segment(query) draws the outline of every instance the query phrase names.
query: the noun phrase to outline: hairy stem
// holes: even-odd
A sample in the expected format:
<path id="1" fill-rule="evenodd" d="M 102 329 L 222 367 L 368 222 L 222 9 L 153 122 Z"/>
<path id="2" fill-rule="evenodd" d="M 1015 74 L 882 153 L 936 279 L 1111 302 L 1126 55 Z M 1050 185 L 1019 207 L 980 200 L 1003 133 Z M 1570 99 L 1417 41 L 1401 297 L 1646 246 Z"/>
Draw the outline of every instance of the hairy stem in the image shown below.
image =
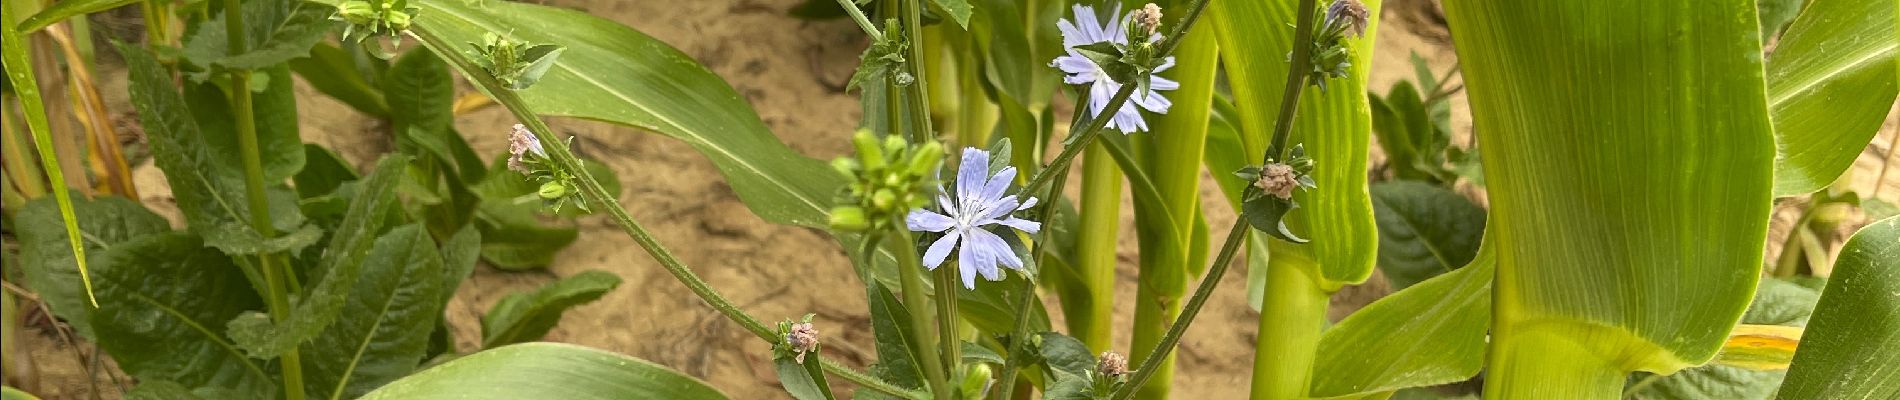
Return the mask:
<path id="1" fill-rule="evenodd" d="M 779 343 L 783 340 L 773 329 L 746 313 L 728 299 L 721 295 L 674 255 L 640 224 L 630 216 L 614 194 L 609 192 L 590 174 L 574 174 L 588 200 L 602 205 L 616 224 L 677 280 L 721 314 L 768 343 Z M 446 61 L 479 89 L 507 109 L 543 143 L 566 143 L 553 135 L 552 131 L 513 90 L 508 89 L 491 74 L 474 64 L 465 53 L 458 51 L 445 39 L 419 24 L 412 26 L 409 32 L 428 48 Z M 917 400 L 927 399 L 926 395 L 907 390 L 833 362 L 825 361 L 822 365 L 826 371 L 864 387 L 902 398 Z M 570 171 L 583 171 L 580 161 L 566 145 L 544 146 L 548 155 L 560 168 Z"/>
<path id="2" fill-rule="evenodd" d="M 250 225 L 265 241 L 277 236 L 270 215 L 266 183 L 263 177 L 250 83 L 251 71 L 246 69 L 229 69 L 231 107 L 237 130 L 245 179 L 246 197 L 250 213 Z M 288 317 L 290 295 L 286 289 L 284 276 L 290 271 L 283 269 L 285 263 L 277 254 L 268 252 L 259 255 L 259 269 L 266 285 L 265 297 L 268 310 L 274 320 L 281 321 Z M 247 36 L 240 0 L 223 1 L 228 50 L 233 54 L 242 54 L 248 50 Z M 280 355 L 285 395 L 289 400 L 302 400 L 305 394 L 298 346 L 293 346 Z"/>
<path id="3" fill-rule="evenodd" d="M 883 34 L 871 23 L 863 12 L 856 6 L 852 0 L 836 0 L 839 4 L 846 12 L 859 26 L 864 32 L 872 38 L 874 42 L 880 42 L 884 40 Z"/>
<path id="4" fill-rule="evenodd" d="M 1133 372 L 1133 376 L 1125 383 L 1121 385 L 1110 399 L 1119 400 L 1129 399 L 1157 372 L 1156 367 L 1178 344 L 1181 337 L 1194 320 L 1229 267 L 1239 247 L 1249 232 L 1248 226 L 1243 217 L 1236 220 L 1207 274 L 1182 310 L 1180 315 L 1171 326 L 1160 342 L 1145 360 Z"/>
<path id="5" fill-rule="evenodd" d="M 1285 83 L 1281 105 L 1275 126 L 1270 147 L 1266 156 L 1269 162 L 1284 159 L 1287 141 L 1290 135 L 1297 112 L 1301 92 L 1307 83 L 1306 78 L 1311 72 L 1311 45 L 1317 8 L 1315 0 L 1300 0 L 1290 63 L 1291 63 Z"/>

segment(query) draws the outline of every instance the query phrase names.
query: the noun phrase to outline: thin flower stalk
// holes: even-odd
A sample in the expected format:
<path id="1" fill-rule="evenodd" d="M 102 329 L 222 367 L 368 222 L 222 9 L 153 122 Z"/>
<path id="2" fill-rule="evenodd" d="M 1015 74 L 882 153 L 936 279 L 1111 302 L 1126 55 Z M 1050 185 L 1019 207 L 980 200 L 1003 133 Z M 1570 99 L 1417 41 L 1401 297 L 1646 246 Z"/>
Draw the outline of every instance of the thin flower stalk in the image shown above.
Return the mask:
<path id="1" fill-rule="evenodd" d="M 682 262 L 642 225 L 628 214 L 615 195 L 609 192 L 590 174 L 574 174 L 582 192 L 589 200 L 602 204 L 616 224 L 677 280 L 721 314 L 768 343 L 779 343 L 782 339 L 775 331 L 720 294 Z M 554 140 L 551 129 L 528 107 L 526 102 L 504 84 L 485 72 L 465 55 L 455 51 L 450 43 L 423 25 L 415 25 L 408 31 L 436 53 L 447 55 L 446 60 L 481 90 L 506 108 L 542 141 Z M 853 382 L 865 388 L 906 399 L 920 400 L 927 399 L 927 395 L 906 389 L 821 358 L 821 364 L 825 371 Z M 565 146 L 546 146 L 548 156 L 559 168 L 581 171 L 581 161 Z"/>

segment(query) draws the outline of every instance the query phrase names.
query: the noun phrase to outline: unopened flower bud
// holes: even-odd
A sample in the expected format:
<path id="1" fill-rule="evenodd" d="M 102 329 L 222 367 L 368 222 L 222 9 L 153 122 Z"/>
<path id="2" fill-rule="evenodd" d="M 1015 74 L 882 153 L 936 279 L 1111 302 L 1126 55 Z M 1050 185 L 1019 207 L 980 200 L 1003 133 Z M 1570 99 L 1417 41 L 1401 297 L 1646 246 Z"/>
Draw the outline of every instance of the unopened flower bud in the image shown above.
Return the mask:
<path id="1" fill-rule="evenodd" d="M 838 158 L 831 161 L 830 166 L 835 170 L 847 178 L 855 178 L 857 173 L 862 169 L 861 164 L 854 159 L 850 158 Z"/>
<path id="2" fill-rule="evenodd" d="M 797 353 L 795 360 L 802 364 L 807 353 L 815 352 L 819 344 L 818 333 L 812 323 L 806 322 L 792 324 L 790 330 L 786 335 L 786 341 L 793 351 Z"/>
<path id="3" fill-rule="evenodd" d="M 1160 7 L 1153 3 L 1148 3 L 1134 13 L 1134 19 L 1137 25 L 1145 35 L 1155 35 L 1161 22 L 1162 14 Z"/>
<path id="4" fill-rule="evenodd" d="M 1340 28 L 1354 37 L 1362 37 L 1369 24 L 1370 11 L 1358 0 L 1334 0 L 1326 11 L 1325 20 L 1329 26 Z"/>
<path id="5" fill-rule="evenodd" d="M 562 198 L 567 194 L 567 190 L 565 186 L 558 182 L 546 182 L 538 189 L 537 193 L 542 199 L 552 200 Z"/>
<path id="6" fill-rule="evenodd" d="M 869 227 L 869 222 L 866 218 L 864 208 L 853 206 L 841 206 L 832 209 L 829 218 L 829 225 L 832 229 L 844 231 L 861 231 Z"/>
<path id="7" fill-rule="evenodd" d="M 1112 351 L 1102 352 L 1099 358 L 1097 368 L 1097 372 L 1105 377 L 1112 378 L 1118 378 L 1128 373 L 1128 360 L 1121 354 Z"/>
<path id="8" fill-rule="evenodd" d="M 1298 185 L 1298 177 L 1293 168 L 1285 164 L 1273 163 L 1262 167 L 1258 180 L 1253 184 L 1272 196 L 1282 199 L 1290 199 L 1293 191 Z"/>
<path id="9" fill-rule="evenodd" d="M 885 165 L 885 156 L 879 139 L 868 130 L 858 130 L 851 139 L 858 154 L 857 157 L 863 165 L 865 170 L 875 170 L 881 168 Z"/>
<path id="10" fill-rule="evenodd" d="M 915 150 L 910 161 L 909 172 L 919 176 L 930 176 L 938 166 L 944 155 L 944 150 L 942 144 L 932 141 L 927 143 Z"/>

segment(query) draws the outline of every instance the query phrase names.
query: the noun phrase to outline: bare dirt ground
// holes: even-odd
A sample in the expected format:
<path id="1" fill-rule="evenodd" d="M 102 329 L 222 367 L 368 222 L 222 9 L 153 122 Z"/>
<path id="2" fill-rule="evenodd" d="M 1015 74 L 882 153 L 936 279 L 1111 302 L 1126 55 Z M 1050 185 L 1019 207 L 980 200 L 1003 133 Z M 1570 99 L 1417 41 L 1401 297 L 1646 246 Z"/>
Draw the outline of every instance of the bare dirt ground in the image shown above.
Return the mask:
<path id="1" fill-rule="evenodd" d="M 770 321 L 816 312 L 830 355 L 857 367 L 875 361 L 863 291 L 837 243 L 818 231 L 769 224 L 750 213 L 707 161 L 682 142 L 632 129 L 582 121 L 555 121 L 554 126 L 579 137 L 576 149 L 611 166 L 624 182 L 619 198 L 687 264 L 752 314 Z M 735 399 L 787 398 L 771 371 L 768 346 L 705 306 L 603 217 L 581 219 L 582 236 L 545 271 L 517 273 L 482 267 L 460 288 L 447 310 L 460 349 L 473 350 L 479 341 L 479 316 L 503 296 L 583 271 L 597 269 L 619 274 L 626 283 L 598 302 L 572 310 L 546 339 L 596 347 L 651 360 L 699 377 Z M 845 154 L 858 113 L 855 95 L 838 90 L 849 76 L 865 43 L 850 21 L 804 22 L 784 15 L 798 0 L 678 1 L 613 1 L 553 0 L 550 5 L 574 7 L 633 26 L 684 51 L 722 77 L 747 98 L 778 137 L 803 154 L 825 159 Z M 1245 305 L 1245 271 L 1230 272 L 1181 345 L 1174 387 L 1177 398 L 1240 399 L 1247 392 L 1258 316 Z M 1416 51 L 1441 73 L 1456 65 L 1448 34 L 1426 0 L 1389 0 L 1378 32 L 1371 86 L 1376 92 L 1413 75 L 1408 55 Z M 304 139 L 335 148 L 349 161 L 363 167 L 389 148 L 385 138 L 372 132 L 372 121 L 300 85 Z M 53 399 L 87 397 L 91 390 L 71 349 L 44 331 L 27 335 L 26 343 L 41 374 L 41 393 Z M 505 151 L 505 134 L 514 119 L 494 108 L 459 117 L 456 125 L 481 155 Z M 1854 190 L 1870 190 L 1897 123 L 1890 121 L 1856 165 Z M 1136 273 L 1132 207 L 1124 207 L 1119 293 L 1133 298 Z M 1335 298 L 1335 319 L 1387 292 L 1382 278 L 1375 277 L 1364 287 L 1350 288 Z M 148 164 L 139 167 L 139 184 L 147 204 L 160 209 L 172 207 L 160 174 Z M 1202 191 L 1210 225 L 1223 226 L 1235 217 L 1210 183 Z M 1453 99 L 1454 128 L 1462 144 L 1472 125 L 1461 93 Z M 1793 219 L 1791 210 L 1779 209 L 1772 237 L 1782 237 Z M 1116 327 L 1132 323 L 1132 307 L 1125 302 L 1116 308 Z M 123 93 L 123 74 L 107 72 L 107 93 Z M 1881 198 L 1900 199 L 1900 178 L 1889 177 Z M 1117 349 L 1126 352 L 1127 333 L 1116 334 Z"/>

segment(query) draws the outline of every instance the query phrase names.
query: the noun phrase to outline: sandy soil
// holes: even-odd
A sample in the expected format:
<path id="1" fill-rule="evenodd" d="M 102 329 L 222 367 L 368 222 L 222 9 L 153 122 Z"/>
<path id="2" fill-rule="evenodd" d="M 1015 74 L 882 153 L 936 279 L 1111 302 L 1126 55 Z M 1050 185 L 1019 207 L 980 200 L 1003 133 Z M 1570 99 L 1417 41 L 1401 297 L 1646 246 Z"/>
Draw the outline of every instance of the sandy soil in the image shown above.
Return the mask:
<path id="1" fill-rule="evenodd" d="M 681 142 L 631 129 L 581 121 L 557 121 L 552 125 L 579 137 L 576 149 L 611 166 L 625 182 L 619 197 L 631 211 L 712 285 L 761 319 L 776 320 L 815 312 L 831 356 L 860 367 L 874 360 L 865 301 L 849 264 L 835 242 L 818 231 L 768 224 L 748 212 L 710 163 Z M 461 350 L 473 350 L 479 340 L 479 315 L 505 295 L 586 270 L 599 269 L 619 274 L 626 283 L 598 302 L 572 310 L 547 339 L 602 348 L 651 360 L 702 378 L 735 399 L 787 398 L 769 368 L 769 347 L 705 306 L 603 217 L 581 219 L 582 237 L 544 272 L 513 273 L 483 267 L 459 289 L 447 312 Z M 797 0 L 634 2 L 555 0 L 549 4 L 576 7 L 627 24 L 675 46 L 726 79 L 748 99 L 775 133 L 803 154 L 826 159 L 847 153 L 846 138 L 857 120 L 856 96 L 840 91 L 865 43 L 849 21 L 805 22 L 783 15 Z M 1248 387 L 1258 315 L 1245 306 L 1245 271 L 1230 273 L 1181 345 L 1174 393 L 1180 398 L 1241 398 Z M 1378 35 L 1371 86 L 1378 91 L 1412 75 L 1408 54 L 1416 51 L 1441 72 L 1456 64 L 1444 27 L 1435 23 L 1428 0 L 1391 0 Z M 346 159 L 362 167 L 390 147 L 367 119 L 301 85 L 304 139 L 336 148 Z M 26 337 L 48 398 L 83 398 L 90 391 L 71 350 L 45 331 Z M 513 118 L 497 108 L 458 117 L 457 126 L 481 155 L 505 151 L 504 135 Z M 1892 120 L 1856 166 L 1856 190 L 1870 189 L 1896 125 Z M 1118 294 L 1133 297 L 1136 260 L 1132 212 L 1126 206 Z M 1335 299 L 1334 319 L 1386 293 L 1382 278 L 1375 277 L 1367 286 L 1351 288 Z M 171 208 L 160 174 L 147 163 L 136 174 L 147 205 Z M 1210 183 L 1202 191 L 1211 226 L 1224 226 L 1234 215 Z M 1454 130 L 1469 135 L 1471 122 L 1461 95 L 1453 97 Z M 1118 303 L 1116 326 L 1127 326 L 1132 321 L 1132 307 Z M 1793 221 L 1791 210 L 1782 210 L 1774 227 L 1778 238 Z M 1889 178 L 1882 198 L 1900 199 L 1900 178 Z M 108 91 L 122 98 L 123 78 L 108 74 Z M 1116 334 L 1117 349 L 1126 351 L 1127 333 Z"/>

